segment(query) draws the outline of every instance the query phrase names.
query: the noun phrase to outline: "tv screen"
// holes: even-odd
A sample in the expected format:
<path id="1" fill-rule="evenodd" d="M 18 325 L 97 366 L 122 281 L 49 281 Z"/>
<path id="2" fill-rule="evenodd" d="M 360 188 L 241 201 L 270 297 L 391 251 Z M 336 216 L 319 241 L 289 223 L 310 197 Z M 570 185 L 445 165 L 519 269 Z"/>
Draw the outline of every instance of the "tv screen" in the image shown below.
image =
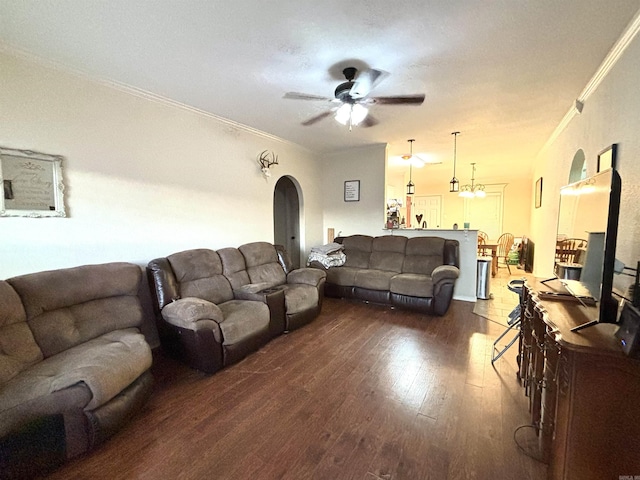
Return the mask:
<path id="1" fill-rule="evenodd" d="M 620 177 L 615 170 L 609 169 L 595 175 L 561 188 L 556 250 L 556 275 L 571 294 L 580 299 L 586 304 L 596 304 L 598 308 L 587 310 L 592 318 L 590 323 L 601 322 L 616 323 L 617 302 L 612 298 L 612 290 L 621 185 Z"/>

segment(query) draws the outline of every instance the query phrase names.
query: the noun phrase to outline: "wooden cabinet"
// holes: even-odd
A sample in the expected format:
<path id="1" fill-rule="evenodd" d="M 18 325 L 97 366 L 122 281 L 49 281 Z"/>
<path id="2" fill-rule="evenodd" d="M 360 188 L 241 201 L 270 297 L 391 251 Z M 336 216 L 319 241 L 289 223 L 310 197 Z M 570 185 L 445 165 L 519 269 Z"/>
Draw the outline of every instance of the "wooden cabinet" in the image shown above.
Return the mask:
<path id="1" fill-rule="evenodd" d="M 540 299 L 536 293 L 550 288 L 534 281 L 525 284 L 522 297 L 522 323 L 519 354 L 520 367 L 518 375 L 529 398 L 532 423 L 537 429 L 541 457 L 549 463 L 548 474 L 549 479 L 601 480 L 640 476 L 640 362 L 625 356 L 614 335 L 617 325 L 599 324 L 576 333 L 569 330 L 587 321 L 586 307 L 572 302 Z"/>

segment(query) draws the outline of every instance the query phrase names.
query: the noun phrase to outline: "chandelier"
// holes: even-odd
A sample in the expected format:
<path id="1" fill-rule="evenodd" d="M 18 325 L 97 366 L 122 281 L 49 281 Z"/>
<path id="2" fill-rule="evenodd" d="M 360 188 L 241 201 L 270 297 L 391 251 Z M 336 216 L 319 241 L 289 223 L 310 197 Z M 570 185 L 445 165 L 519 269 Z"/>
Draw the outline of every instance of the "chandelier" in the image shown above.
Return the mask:
<path id="1" fill-rule="evenodd" d="M 472 198 L 477 197 L 482 198 L 486 196 L 485 190 L 485 186 L 482 184 L 475 184 L 475 172 L 476 170 L 475 163 L 471 163 L 472 169 L 471 184 L 468 184 L 461 186 L 459 196 L 466 198 Z"/>

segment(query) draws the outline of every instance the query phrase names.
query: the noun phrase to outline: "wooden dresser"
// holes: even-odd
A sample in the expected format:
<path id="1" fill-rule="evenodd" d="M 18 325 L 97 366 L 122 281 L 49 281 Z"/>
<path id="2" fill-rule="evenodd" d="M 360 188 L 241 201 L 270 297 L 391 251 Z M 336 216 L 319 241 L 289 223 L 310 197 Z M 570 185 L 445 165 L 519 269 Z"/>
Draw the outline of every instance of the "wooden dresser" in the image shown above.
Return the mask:
<path id="1" fill-rule="evenodd" d="M 541 455 L 549 465 L 548 474 L 549 479 L 601 480 L 640 477 L 640 361 L 626 357 L 614 335 L 617 326 L 612 324 L 599 324 L 574 334 L 570 329 L 589 320 L 585 308 L 572 301 L 542 299 L 539 292 L 553 290 L 554 281 L 546 285 L 533 281 L 526 281 L 522 296 L 522 322 L 519 346 L 519 378 L 529 399 L 532 423 L 536 428 Z"/>

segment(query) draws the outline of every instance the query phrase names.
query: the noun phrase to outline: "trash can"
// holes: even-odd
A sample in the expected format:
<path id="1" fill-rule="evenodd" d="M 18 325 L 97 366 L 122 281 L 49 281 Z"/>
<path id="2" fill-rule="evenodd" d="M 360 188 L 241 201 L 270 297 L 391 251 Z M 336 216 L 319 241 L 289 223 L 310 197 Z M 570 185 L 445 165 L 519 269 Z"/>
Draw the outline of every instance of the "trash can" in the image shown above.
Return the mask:
<path id="1" fill-rule="evenodd" d="M 490 299 L 490 285 L 491 273 L 492 257 L 486 255 L 486 257 L 477 257 L 477 283 L 476 296 L 480 299 Z"/>

